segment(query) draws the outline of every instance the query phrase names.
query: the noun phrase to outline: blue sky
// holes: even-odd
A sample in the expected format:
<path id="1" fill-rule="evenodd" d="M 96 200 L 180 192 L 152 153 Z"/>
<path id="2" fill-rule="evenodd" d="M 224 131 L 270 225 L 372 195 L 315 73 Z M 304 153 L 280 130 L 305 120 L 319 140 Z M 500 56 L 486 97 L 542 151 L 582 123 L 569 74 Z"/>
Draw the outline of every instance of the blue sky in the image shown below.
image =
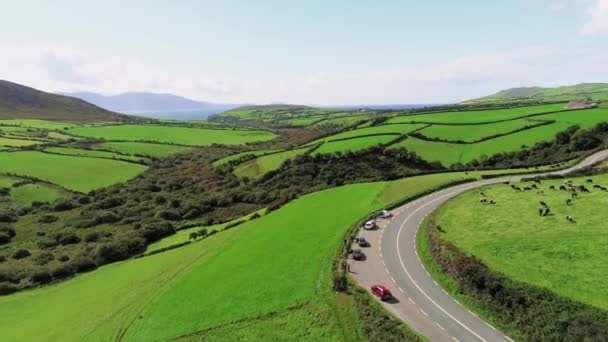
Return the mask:
<path id="1" fill-rule="evenodd" d="M 402 103 L 445 103 L 488 94 L 506 87 L 538 85 L 553 85 L 608 80 L 608 0 L 416 1 L 230 1 L 26 1 L 7 1 L 0 26 L 0 77 L 50 91 L 93 91 L 109 94 L 127 91 L 169 92 L 201 100 L 252 103 L 286 102 L 319 105 Z"/>

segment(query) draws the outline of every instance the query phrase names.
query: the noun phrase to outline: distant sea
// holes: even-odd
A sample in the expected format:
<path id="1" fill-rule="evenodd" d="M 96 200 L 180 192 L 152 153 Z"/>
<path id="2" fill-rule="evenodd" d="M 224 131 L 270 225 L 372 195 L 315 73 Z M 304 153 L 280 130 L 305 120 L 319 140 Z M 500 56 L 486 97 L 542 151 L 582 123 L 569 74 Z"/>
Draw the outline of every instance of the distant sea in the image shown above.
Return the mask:
<path id="1" fill-rule="evenodd" d="M 229 109 L 230 108 L 204 108 L 202 109 L 168 111 L 120 111 L 123 113 L 127 114 L 144 116 L 159 119 L 189 120 L 202 120 L 207 119 L 210 115 L 217 114 Z"/>
<path id="2" fill-rule="evenodd" d="M 326 108 L 347 109 L 351 110 L 358 109 L 384 110 L 394 109 L 395 110 L 418 109 L 421 108 L 430 107 L 441 106 L 445 104 L 376 104 L 370 104 L 368 105 L 344 106 L 336 106 L 328 107 Z"/>

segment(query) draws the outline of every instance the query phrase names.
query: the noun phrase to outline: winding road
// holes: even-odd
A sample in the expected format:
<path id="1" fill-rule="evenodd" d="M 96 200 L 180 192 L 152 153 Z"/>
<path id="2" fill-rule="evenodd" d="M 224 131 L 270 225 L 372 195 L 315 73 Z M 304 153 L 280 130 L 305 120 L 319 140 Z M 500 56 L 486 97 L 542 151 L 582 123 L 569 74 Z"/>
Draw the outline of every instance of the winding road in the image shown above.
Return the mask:
<path id="1" fill-rule="evenodd" d="M 394 216 L 390 219 L 378 219 L 378 230 L 369 231 L 361 230 L 360 235 L 366 238 L 372 245 L 363 249 L 366 256 L 366 261 L 349 260 L 352 277 L 363 287 L 367 289 L 374 284 L 382 284 L 388 287 L 396 298 L 390 302 L 382 302 L 383 306 L 411 327 L 432 341 L 481 341 L 488 342 L 512 340 L 477 316 L 448 294 L 428 273 L 420 260 L 416 246 L 416 239 L 420 225 L 426 216 L 450 199 L 466 191 L 484 186 L 508 181 L 515 182 L 532 175 L 516 175 L 478 181 L 455 186 L 430 194 L 392 210 Z M 590 156 L 571 168 L 534 175 L 548 175 L 553 174 L 562 175 L 597 163 L 608 158 L 608 150 L 603 150 Z"/>

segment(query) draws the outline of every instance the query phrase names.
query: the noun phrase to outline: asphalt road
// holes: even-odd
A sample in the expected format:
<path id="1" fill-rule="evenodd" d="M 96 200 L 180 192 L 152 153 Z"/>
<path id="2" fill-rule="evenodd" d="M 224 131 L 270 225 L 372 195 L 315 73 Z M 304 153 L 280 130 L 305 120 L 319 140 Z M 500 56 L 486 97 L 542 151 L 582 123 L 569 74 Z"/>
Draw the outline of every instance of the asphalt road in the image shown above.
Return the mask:
<path id="1" fill-rule="evenodd" d="M 449 295 L 431 276 L 425 269 L 418 255 L 416 240 L 419 227 L 425 217 L 448 200 L 466 191 L 488 185 L 507 181 L 516 182 L 532 175 L 518 175 L 478 181 L 451 187 L 425 196 L 393 210 L 393 219 L 378 219 L 378 229 L 370 231 L 361 230 L 360 234 L 370 242 L 371 246 L 363 249 L 366 257 L 364 261 L 349 260 L 351 275 L 361 286 L 367 289 L 374 284 L 382 284 L 388 287 L 395 296 L 395 300 L 381 303 L 392 313 L 421 334 L 433 341 L 511 341 L 511 339 L 474 314 Z M 539 175 L 563 174 L 592 165 L 608 158 L 608 149 L 594 154 L 569 169 L 544 173 Z"/>

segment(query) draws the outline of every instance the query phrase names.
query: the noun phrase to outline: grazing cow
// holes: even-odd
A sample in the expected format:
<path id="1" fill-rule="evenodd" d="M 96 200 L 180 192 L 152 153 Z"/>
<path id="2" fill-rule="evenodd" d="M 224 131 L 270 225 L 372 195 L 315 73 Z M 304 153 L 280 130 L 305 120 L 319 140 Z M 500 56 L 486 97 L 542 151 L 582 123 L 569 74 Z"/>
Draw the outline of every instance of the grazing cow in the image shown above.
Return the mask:
<path id="1" fill-rule="evenodd" d="M 555 186 L 553 185 L 551 185 L 550 188 L 550 190 L 555 190 Z"/>
<path id="2" fill-rule="evenodd" d="M 546 207 L 548 208 L 545 208 L 545 210 L 543 214 L 543 216 L 548 216 L 550 212 L 550 208 Z"/>
<path id="3" fill-rule="evenodd" d="M 533 189 L 529 187 L 524 187 L 525 188 L 522 190 L 526 191 L 530 191 Z"/>
<path id="4" fill-rule="evenodd" d="M 490 203 L 491 205 L 495 205 L 496 203 L 496 201 L 495 200 L 491 200 Z"/>
<path id="5" fill-rule="evenodd" d="M 566 191 L 567 190 L 565 186 L 563 185 L 562 184 L 559 188 L 559 190 Z"/>
<path id="6" fill-rule="evenodd" d="M 585 187 L 581 187 L 581 192 L 586 193 L 590 193 L 590 191 L 586 188 Z"/>
<path id="7" fill-rule="evenodd" d="M 546 203 L 543 201 L 541 201 L 539 202 L 541 206 L 546 207 L 548 207 Z"/>
<path id="8" fill-rule="evenodd" d="M 538 180 L 534 180 L 537 184 L 541 184 L 541 181 L 537 179 Z"/>
<path id="9" fill-rule="evenodd" d="M 487 198 L 481 198 L 480 201 L 480 203 L 486 203 L 487 202 Z"/>
<path id="10" fill-rule="evenodd" d="M 597 189 L 601 189 L 602 187 L 602 186 L 598 184 L 594 184 L 596 185 L 593 185 L 593 188 Z"/>
<path id="11" fill-rule="evenodd" d="M 572 204 L 572 200 L 571 199 L 567 199 L 566 204 L 567 205 L 571 205 Z"/>
<path id="12" fill-rule="evenodd" d="M 543 208 L 539 208 L 538 210 L 539 216 L 542 216 L 543 212 Z"/>
<path id="13" fill-rule="evenodd" d="M 572 197 L 573 199 L 577 197 L 577 193 L 572 193 L 571 195 L 571 199 Z"/>
<path id="14" fill-rule="evenodd" d="M 593 180 L 591 179 L 587 179 L 586 182 L 591 183 L 593 183 Z"/>
<path id="15" fill-rule="evenodd" d="M 608 191 L 608 189 L 606 187 L 602 186 L 601 189 L 602 190 L 604 191 Z"/>
<path id="16" fill-rule="evenodd" d="M 480 192 L 480 195 L 485 197 L 486 196 L 484 192 L 482 192 L 484 191 Z"/>
<path id="17" fill-rule="evenodd" d="M 539 189 L 538 188 L 536 184 L 532 184 L 531 187 L 535 189 Z"/>
<path id="18" fill-rule="evenodd" d="M 573 223 L 575 222 L 573 217 L 569 215 L 566 215 L 565 218 L 568 222 Z"/>

